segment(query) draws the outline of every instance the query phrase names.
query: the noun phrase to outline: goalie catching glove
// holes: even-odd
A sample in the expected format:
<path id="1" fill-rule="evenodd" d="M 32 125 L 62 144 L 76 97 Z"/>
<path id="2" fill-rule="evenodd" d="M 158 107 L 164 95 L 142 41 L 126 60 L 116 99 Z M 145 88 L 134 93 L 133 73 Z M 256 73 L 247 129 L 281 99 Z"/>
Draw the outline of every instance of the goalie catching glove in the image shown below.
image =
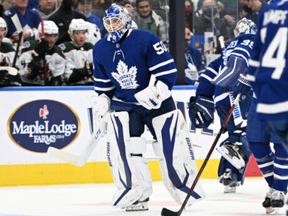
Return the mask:
<path id="1" fill-rule="evenodd" d="M 214 118 L 214 103 L 212 98 L 204 97 L 206 96 L 200 96 L 200 95 L 196 97 L 191 97 L 190 100 L 189 111 L 189 115 L 192 125 L 196 127 L 197 128 L 206 128 L 210 125 Z"/>
<path id="2" fill-rule="evenodd" d="M 171 92 L 166 84 L 161 81 L 157 81 L 156 85 L 154 85 L 155 81 L 155 78 L 152 74 L 150 82 L 148 87 L 139 92 L 135 94 L 135 97 L 140 104 L 144 107 L 149 110 L 154 109 L 158 109 L 160 108 L 163 101 L 167 99 L 171 96 Z"/>

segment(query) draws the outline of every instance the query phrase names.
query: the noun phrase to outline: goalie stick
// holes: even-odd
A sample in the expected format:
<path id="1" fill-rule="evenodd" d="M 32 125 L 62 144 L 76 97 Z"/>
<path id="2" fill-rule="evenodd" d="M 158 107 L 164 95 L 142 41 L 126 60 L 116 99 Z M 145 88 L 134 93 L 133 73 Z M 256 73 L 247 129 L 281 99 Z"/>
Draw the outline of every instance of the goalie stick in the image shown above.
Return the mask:
<path id="1" fill-rule="evenodd" d="M 181 208 L 176 212 L 170 210 L 166 208 L 163 208 L 161 212 L 161 216 L 180 216 L 182 213 L 193 191 L 209 159 L 216 145 L 228 122 L 236 105 L 236 104 L 239 100 L 241 94 L 239 92 L 234 102 L 229 111 L 227 116 L 220 129 L 210 149 L 195 179 L 185 199 L 181 206 Z"/>
<path id="2" fill-rule="evenodd" d="M 84 166 L 88 159 L 91 154 L 101 138 L 105 133 L 107 124 L 103 118 L 97 128 L 95 128 L 93 133 L 90 138 L 83 150 L 79 156 L 75 155 L 53 147 L 49 147 L 47 153 L 50 156 L 57 159 L 73 164 L 80 167 Z"/>

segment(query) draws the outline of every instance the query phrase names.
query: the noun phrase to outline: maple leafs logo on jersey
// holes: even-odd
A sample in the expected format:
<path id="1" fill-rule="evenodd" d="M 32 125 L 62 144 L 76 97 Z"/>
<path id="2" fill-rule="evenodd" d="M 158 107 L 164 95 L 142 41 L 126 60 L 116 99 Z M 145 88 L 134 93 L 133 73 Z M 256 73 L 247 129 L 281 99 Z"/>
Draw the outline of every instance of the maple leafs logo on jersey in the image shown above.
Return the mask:
<path id="1" fill-rule="evenodd" d="M 112 72 L 112 76 L 117 80 L 120 85 L 122 89 L 136 89 L 138 85 L 136 79 L 137 70 L 136 66 L 132 66 L 128 71 L 128 66 L 122 61 L 120 60 L 118 63 L 117 68 L 117 72 Z"/>

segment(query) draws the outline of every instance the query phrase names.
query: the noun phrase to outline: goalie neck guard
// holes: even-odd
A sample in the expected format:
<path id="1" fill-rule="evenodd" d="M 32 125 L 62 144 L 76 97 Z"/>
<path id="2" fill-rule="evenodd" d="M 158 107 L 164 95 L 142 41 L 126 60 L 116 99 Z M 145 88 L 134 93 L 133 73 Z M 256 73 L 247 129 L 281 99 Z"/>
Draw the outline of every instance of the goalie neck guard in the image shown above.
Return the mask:
<path id="1" fill-rule="evenodd" d="M 123 36 L 127 30 L 131 28 L 131 17 L 128 12 L 127 9 L 122 6 L 118 5 L 114 3 L 115 4 L 112 4 L 110 8 L 105 11 L 105 15 L 103 19 L 103 22 L 106 29 L 109 32 L 111 39 L 113 43 L 117 43 Z"/>

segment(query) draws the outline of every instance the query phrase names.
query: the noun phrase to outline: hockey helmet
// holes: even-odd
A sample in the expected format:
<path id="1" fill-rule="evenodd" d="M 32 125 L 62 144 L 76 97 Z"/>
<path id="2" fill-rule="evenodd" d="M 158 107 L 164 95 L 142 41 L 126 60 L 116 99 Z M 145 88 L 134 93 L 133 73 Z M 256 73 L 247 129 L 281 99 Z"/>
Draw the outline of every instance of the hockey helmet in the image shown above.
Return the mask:
<path id="1" fill-rule="evenodd" d="M 0 28 L 4 28 L 4 38 L 6 36 L 8 29 L 7 28 L 7 24 L 5 20 L 1 17 L 0 18 Z"/>
<path id="2" fill-rule="evenodd" d="M 242 18 L 242 19 L 238 21 L 234 30 L 234 34 L 236 38 L 237 37 L 242 34 L 256 34 L 257 30 L 257 27 L 255 23 L 249 19 L 245 18 Z"/>
<path id="3" fill-rule="evenodd" d="M 50 20 L 44 20 L 44 33 L 47 34 L 58 34 L 59 32 L 58 26 L 55 24 L 56 23 Z M 42 34 L 42 27 L 41 22 L 38 27 L 39 34 Z"/>
<path id="4" fill-rule="evenodd" d="M 88 28 L 87 24 L 83 19 L 79 18 L 80 19 L 72 19 L 69 26 L 69 30 L 68 32 L 70 36 L 71 40 L 77 44 L 77 43 L 74 38 L 74 31 L 77 31 L 86 30 L 86 34 L 88 32 Z"/>
<path id="5" fill-rule="evenodd" d="M 103 22 L 106 29 L 109 33 L 111 37 L 112 42 L 115 43 L 119 41 L 127 30 L 131 28 L 132 19 L 127 9 L 120 5 L 113 3 L 110 7 L 110 8 L 105 11 L 105 15 L 103 19 Z"/>

